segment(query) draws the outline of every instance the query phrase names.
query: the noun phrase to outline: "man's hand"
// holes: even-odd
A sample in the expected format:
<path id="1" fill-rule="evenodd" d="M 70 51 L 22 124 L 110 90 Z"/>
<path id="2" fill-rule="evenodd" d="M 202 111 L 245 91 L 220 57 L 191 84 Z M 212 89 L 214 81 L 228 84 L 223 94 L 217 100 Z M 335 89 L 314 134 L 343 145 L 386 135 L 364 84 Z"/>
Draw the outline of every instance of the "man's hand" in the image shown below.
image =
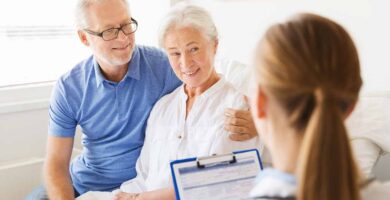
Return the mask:
<path id="1" fill-rule="evenodd" d="M 130 193 L 121 192 L 117 193 L 114 197 L 114 200 L 138 200 L 142 199 L 140 197 L 140 193 Z"/>
<path id="2" fill-rule="evenodd" d="M 225 124 L 224 129 L 232 133 L 229 136 L 231 140 L 239 141 L 243 141 L 248 140 L 258 135 L 252 118 L 251 114 L 249 110 L 237 110 L 229 108 L 225 110 Z"/>

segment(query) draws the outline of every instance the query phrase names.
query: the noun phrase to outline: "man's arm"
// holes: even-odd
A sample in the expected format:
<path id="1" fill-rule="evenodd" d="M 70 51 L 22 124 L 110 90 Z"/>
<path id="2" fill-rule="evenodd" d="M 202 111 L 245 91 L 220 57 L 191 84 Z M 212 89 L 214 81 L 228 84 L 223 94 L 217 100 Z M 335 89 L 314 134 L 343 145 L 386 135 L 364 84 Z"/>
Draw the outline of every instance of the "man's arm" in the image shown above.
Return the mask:
<path id="1" fill-rule="evenodd" d="M 57 137 L 48 135 L 46 155 L 44 166 L 44 175 L 46 186 L 47 191 L 49 196 L 49 199 L 62 200 L 74 199 L 74 192 L 69 172 L 69 165 L 73 147 L 73 143 L 74 141 L 73 137 Z"/>

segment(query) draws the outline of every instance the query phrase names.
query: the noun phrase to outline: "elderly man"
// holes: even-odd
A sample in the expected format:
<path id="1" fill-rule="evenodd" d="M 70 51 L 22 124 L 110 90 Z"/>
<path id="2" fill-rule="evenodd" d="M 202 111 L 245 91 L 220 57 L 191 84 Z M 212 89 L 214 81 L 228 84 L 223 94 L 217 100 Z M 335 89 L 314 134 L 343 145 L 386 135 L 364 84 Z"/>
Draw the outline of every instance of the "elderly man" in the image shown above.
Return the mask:
<path id="1" fill-rule="evenodd" d="M 137 21 L 130 14 L 126 0 L 79 0 L 76 12 L 79 38 L 83 44 L 91 49 L 93 55 L 80 63 L 58 80 L 52 95 L 49 112 L 50 118 L 46 160 L 44 167 L 44 172 L 47 192 L 50 199 L 71 199 L 90 190 L 110 191 L 119 187 L 121 183 L 136 176 L 135 164 L 140 153 L 144 140 L 146 121 L 153 106 L 158 99 L 172 91 L 181 84 L 170 67 L 169 62 L 165 54 L 154 48 L 135 45 L 134 33 L 138 26 Z M 234 117 L 226 119 L 226 129 L 237 133 L 230 138 L 237 140 L 244 140 L 257 135 L 253 128 L 253 123 L 248 112 L 230 110 L 226 112 Z M 82 127 L 84 152 L 70 164 L 76 125 Z M 40 193 L 32 199 L 44 198 L 46 191 L 41 189 Z"/>

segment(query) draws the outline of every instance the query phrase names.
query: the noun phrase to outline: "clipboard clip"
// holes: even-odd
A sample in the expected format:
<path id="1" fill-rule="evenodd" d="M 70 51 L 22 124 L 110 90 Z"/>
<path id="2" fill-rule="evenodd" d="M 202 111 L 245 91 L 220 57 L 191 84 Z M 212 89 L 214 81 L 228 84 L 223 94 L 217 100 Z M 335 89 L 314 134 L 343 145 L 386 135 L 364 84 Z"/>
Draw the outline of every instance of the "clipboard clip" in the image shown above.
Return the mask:
<path id="1" fill-rule="evenodd" d="M 234 153 L 230 153 L 230 154 L 217 155 L 215 154 L 211 156 L 197 158 L 197 167 L 200 168 L 205 168 L 207 164 L 208 165 L 213 165 L 221 163 L 233 164 L 237 162 L 236 155 L 235 157 Z"/>

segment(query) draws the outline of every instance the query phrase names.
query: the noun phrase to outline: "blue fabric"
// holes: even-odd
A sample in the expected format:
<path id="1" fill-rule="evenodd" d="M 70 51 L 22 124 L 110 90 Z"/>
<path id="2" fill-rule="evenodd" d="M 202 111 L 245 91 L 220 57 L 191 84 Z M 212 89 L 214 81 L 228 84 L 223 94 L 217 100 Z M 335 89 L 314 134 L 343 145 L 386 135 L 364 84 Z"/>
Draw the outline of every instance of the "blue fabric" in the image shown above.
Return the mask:
<path id="1" fill-rule="evenodd" d="M 25 199 L 26 200 L 49 200 L 49 198 L 47 194 L 47 192 L 44 186 L 42 185 L 41 185 L 36 188 L 30 193 L 28 195 Z M 78 192 L 74 189 L 75 198 L 77 198 L 79 196 Z"/>
<path id="2" fill-rule="evenodd" d="M 71 176 L 74 186 L 81 195 L 89 190 L 110 191 L 119 187 L 121 183 L 136 176 L 135 164 L 143 144 L 147 118 L 155 102 L 164 95 L 169 93 L 181 84 L 173 72 L 166 56 L 162 51 L 150 47 L 136 46 L 132 56 L 126 76 L 118 83 L 106 80 L 102 74 L 98 65 L 92 56 L 74 67 L 71 71 L 61 77 L 58 81 L 54 89 L 51 100 L 49 112 L 50 117 L 49 128 L 49 135 L 61 137 L 74 137 L 76 125 L 80 125 L 83 133 L 82 143 L 84 147 L 83 154 L 73 160 L 70 169 Z"/>
<path id="3" fill-rule="evenodd" d="M 263 178 L 268 177 L 273 177 L 279 180 L 283 180 L 283 181 L 291 184 L 296 185 L 297 183 L 296 177 L 292 174 L 288 173 L 272 168 L 265 168 L 264 170 L 260 172 L 256 179 L 256 181 L 257 183 L 261 181 L 262 181 Z"/>

